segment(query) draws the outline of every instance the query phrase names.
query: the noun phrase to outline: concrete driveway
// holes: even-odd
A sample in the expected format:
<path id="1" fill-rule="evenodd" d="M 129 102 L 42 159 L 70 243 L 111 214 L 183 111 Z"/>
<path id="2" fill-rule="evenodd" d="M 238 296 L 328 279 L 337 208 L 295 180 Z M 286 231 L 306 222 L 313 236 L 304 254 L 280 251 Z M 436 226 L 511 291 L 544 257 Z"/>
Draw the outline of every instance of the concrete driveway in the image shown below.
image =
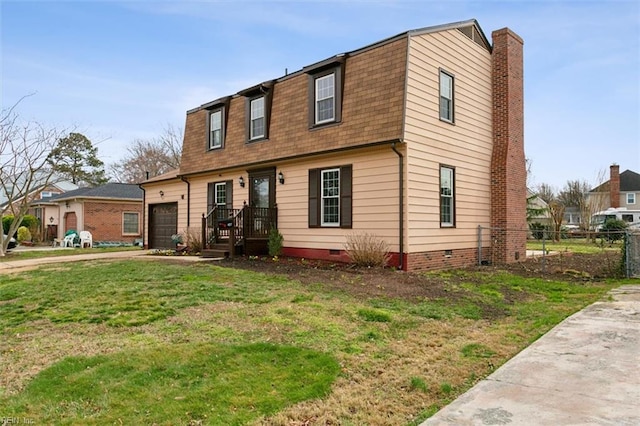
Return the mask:
<path id="1" fill-rule="evenodd" d="M 617 425 L 640 425 L 640 285 L 627 285 L 610 292 L 610 300 L 593 304 L 563 321 L 549 332 L 449 405 L 420 425 Z"/>

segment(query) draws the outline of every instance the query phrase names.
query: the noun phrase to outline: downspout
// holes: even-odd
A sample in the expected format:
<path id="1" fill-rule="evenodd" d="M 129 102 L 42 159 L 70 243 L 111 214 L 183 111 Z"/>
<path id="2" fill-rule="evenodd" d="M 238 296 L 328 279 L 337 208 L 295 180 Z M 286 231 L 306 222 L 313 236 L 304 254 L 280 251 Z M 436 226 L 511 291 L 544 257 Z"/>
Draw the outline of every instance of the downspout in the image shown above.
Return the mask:
<path id="1" fill-rule="evenodd" d="M 184 176 L 180 176 L 180 179 L 187 184 L 187 228 L 191 227 L 190 226 L 190 183 Z"/>
<path id="2" fill-rule="evenodd" d="M 146 192 L 142 184 L 138 184 L 138 186 L 143 192 L 143 206 L 142 227 L 143 231 L 142 234 L 142 244 L 141 248 L 144 249 L 145 247 L 145 238 L 148 233 L 148 229 L 146 234 L 144 231 L 145 229 L 146 220 L 145 222 L 145 217 L 148 209 L 146 209 Z M 148 178 L 148 171 L 147 173 L 147 180 Z"/>
<path id="3" fill-rule="evenodd" d="M 399 256 L 400 270 L 404 269 L 404 199 L 404 187 L 403 183 L 404 169 L 404 158 L 402 154 L 396 148 L 396 142 L 392 142 L 392 150 L 398 155 L 399 163 L 398 161 L 399 177 Z"/>

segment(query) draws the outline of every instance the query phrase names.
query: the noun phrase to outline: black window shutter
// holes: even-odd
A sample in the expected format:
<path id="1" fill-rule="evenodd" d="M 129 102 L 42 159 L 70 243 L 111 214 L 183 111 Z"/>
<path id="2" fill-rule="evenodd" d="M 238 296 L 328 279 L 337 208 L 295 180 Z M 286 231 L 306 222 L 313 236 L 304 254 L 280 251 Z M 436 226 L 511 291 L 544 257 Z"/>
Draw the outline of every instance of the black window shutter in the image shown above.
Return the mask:
<path id="1" fill-rule="evenodd" d="M 309 172 L 309 185 L 308 192 L 309 196 L 308 205 L 308 221 L 309 227 L 320 227 L 320 203 L 319 194 L 320 190 L 319 188 L 320 184 L 319 180 L 320 170 L 318 169 L 311 169 Z"/>
<path id="2" fill-rule="evenodd" d="M 226 208 L 228 209 L 232 209 L 233 207 L 233 180 L 230 180 L 226 181 L 226 189 L 225 187 L 226 193 Z"/>
<path id="3" fill-rule="evenodd" d="M 215 184 L 213 183 L 208 183 L 207 188 L 207 209 L 206 214 L 208 214 L 213 208 L 214 200 L 214 196 Z"/>
<path id="4" fill-rule="evenodd" d="M 352 228 L 352 165 L 340 167 L 340 228 Z"/>

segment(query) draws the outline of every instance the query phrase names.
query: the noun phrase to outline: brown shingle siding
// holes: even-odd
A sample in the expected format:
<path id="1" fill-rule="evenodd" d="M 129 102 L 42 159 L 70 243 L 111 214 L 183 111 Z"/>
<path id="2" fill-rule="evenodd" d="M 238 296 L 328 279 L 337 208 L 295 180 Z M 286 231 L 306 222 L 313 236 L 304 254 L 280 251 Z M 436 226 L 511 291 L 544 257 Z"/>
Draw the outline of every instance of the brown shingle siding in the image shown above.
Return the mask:
<path id="1" fill-rule="evenodd" d="M 276 83 L 273 89 L 273 102 L 268 140 L 246 144 L 245 125 L 245 97 L 235 96 L 230 103 L 226 135 L 223 150 L 207 151 L 207 111 L 202 109 L 187 113 L 181 170 L 182 175 L 266 161 L 386 140 L 401 138 L 406 68 L 407 38 L 401 38 L 348 57 L 345 62 L 345 71 L 341 122 L 315 129 L 309 130 L 308 74 L 300 73 Z"/>

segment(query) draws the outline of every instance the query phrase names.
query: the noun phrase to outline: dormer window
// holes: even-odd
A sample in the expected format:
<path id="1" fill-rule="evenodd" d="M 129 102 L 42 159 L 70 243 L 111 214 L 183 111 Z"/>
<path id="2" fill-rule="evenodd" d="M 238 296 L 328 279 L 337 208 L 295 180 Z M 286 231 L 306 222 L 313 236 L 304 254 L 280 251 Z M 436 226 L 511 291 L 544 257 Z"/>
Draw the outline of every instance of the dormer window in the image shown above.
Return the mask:
<path id="1" fill-rule="evenodd" d="M 314 128 L 341 122 L 342 115 L 342 92 L 345 61 L 345 55 L 334 57 L 303 69 L 309 76 L 309 127 Z"/>
<path id="2" fill-rule="evenodd" d="M 210 113 L 210 117 L 209 120 L 210 124 L 209 143 L 209 148 L 210 150 L 222 148 L 223 144 L 223 109 L 221 108 Z"/>
<path id="3" fill-rule="evenodd" d="M 260 96 L 250 101 L 250 123 L 249 127 L 250 131 L 250 140 L 261 139 L 265 137 L 265 96 Z"/>
<path id="4" fill-rule="evenodd" d="M 273 88 L 276 81 L 269 81 L 237 93 L 246 98 L 246 106 L 245 110 L 246 118 L 245 122 L 246 134 L 246 138 L 247 142 L 254 142 L 264 140 L 269 138 L 270 115 L 273 98 Z"/>
<path id="5" fill-rule="evenodd" d="M 206 150 L 210 151 L 224 148 L 226 136 L 227 118 L 228 120 L 227 113 L 230 103 L 230 97 L 224 97 L 211 102 L 203 106 L 207 112 L 206 123 Z"/>

